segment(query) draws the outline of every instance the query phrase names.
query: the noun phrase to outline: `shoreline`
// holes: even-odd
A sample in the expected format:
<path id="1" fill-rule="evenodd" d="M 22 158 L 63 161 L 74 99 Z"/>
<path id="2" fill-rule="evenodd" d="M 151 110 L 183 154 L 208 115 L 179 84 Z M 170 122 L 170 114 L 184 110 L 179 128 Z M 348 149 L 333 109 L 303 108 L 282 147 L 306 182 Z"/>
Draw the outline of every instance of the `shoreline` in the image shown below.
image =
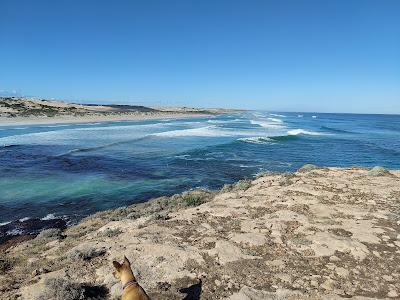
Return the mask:
<path id="1" fill-rule="evenodd" d="M 112 115 L 90 115 L 79 117 L 68 116 L 68 117 L 59 116 L 55 117 L 26 117 L 0 118 L 0 127 L 12 126 L 17 125 L 32 125 L 65 124 L 70 124 L 100 122 L 129 121 L 137 121 L 154 120 L 161 119 L 190 118 L 200 117 L 215 116 L 223 113 L 196 113 L 161 113 L 149 114 L 134 114 Z"/>
<path id="2" fill-rule="evenodd" d="M 375 298 L 396 298 L 400 293 L 395 284 L 400 278 L 400 274 L 395 269 L 400 262 L 400 221 L 395 216 L 400 189 L 400 170 L 361 167 L 345 168 L 323 168 L 307 165 L 294 173 L 268 173 L 227 185 L 218 191 L 194 190 L 171 196 L 160 197 L 145 202 L 96 213 L 63 230 L 47 229 L 33 239 L 12 244 L 4 253 L 5 277 L 0 273 L 0 290 L 5 296 L 20 295 L 21 299 L 38 299 L 42 292 L 50 293 L 54 287 L 51 279 L 56 278 L 77 289 L 84 289 L 88 285 L 104 288 L 107 292 L 98 299 L 114 299 L 122 293 L 120 283 L 111 276 L 112 261 L 126 255 L 130 258 L 138 275 L 138 280 L 154 299 L 184 299 L 181 289 L 200 284 L 202 295 L 207 299 L 245 299 L 251 295 L 281 299 L 340 298 L 344 296 Z M 373 273 L 369 267 L 372 262 L 375 267 Z"/>
<path id="3" fill-rule="evenodd" d="M 236 182 L 224 184 L 222 187 L 216 189 L 200 188 L 189 189 L 177 194 L 167 195 L 156 198 L 151 197 L 142 201 L 133 203 L 126 206 L 117 207 L 93 212 L 78 219 L 72 219 L 68 216 L 55 216 L 56 212 L 50 213 L 42 217 L 23 217 L 25 218 L 6 221 L 0 223 L 0 229 L 9 225 L 14 225 L 19 222 L 17 226 L 22 233 L 25 229 L 27 231 L 24 233 L 16 235 L 10 238 L 3 238 L 6 236 L 0 236 L 0 250 L 9 248 L 8 244 L 12 246 L 15 245 L 14 240 L 18 241 L 26 239 L 28 240 L 33 239 L 43 231 L 50 229 L 57 229 L 64 230 L 78 225 L 88 219 L 106 215 L 127 207 L 139 207 L 144 204 L 146 205 L 152 206 L 161 198 L 183 198 L 187 195 L 196 194 L 199 192 L 214 195 L 232 188 L 243 185 L 245 186 L 250 182 L 257 179 L 258 177 L 266 175 L 287 175 L 294 174 L 301 171 L 302 168 L 298 169 L 300 170 L 288 172 L 268 172 L 257 174 L 251 177 L 242 178 Z M 373 168 L 362 166 L 356 166 L 351 168 L 363 170 L 375 170 Z M 315 167 L 319 169 L 348 169 L 345 167 Z M 30 227 L 29 223 L 34 223 L 34 231 L 27 230 Z M 38 225 L 40 222 L 47 223 L 43 228 Z M 391 169 L 391 171 L 400 173 L 400 169 Z M 314 165 L 305 165 L 303 168 L 307 168 L 309 166 L 314 169 Z M 178 204 L 179 209 L 183 207 Z M 374 167 L 380 170 L 381 167 Z M 376 171 L 380 173 L 384 171 Z"/>

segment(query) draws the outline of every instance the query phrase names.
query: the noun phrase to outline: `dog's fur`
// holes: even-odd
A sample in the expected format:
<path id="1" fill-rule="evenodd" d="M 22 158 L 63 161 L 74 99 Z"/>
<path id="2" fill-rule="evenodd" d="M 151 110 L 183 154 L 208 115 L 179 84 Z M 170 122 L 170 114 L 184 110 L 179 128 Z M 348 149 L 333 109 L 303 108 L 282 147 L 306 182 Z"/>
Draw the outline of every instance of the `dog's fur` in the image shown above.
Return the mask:
<path id="1" fill-rule="evenodd" d="M 124 288 L 121 300 L 150 300 L 150 299 L 142 287 L 138 284 L 134 275 L 132 271 L 130 262 L 125 256 L 122 264 L 118 263 L 117 261 L 113 261 L 113 264 L 116 270 L 117 271 L 113 272 L 114 277 L 120 279 L 124 287 L 128 283 L 133 282 L 135 283 L 130 284 Z"/>

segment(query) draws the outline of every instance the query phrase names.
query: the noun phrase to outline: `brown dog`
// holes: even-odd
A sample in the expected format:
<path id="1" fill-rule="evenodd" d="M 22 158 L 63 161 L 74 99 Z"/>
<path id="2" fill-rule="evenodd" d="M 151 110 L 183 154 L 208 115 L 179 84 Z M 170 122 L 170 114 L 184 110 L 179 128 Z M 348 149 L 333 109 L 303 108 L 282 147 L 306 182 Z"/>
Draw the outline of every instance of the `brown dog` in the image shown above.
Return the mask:
<path id="1" fill-rule="evenodd" d="M 117 271 L 113 272 L 114 277 L 120 279 L 123 285 L 123 289 L 122 300 L 150 300 L 150 299 L 142 287 L 138 283 L 132 271 L 129 260 L 124 256 L 124 260 L 122 264 L 118 263 L 117 261 L 113 261 L 113 264 L 116 270 Z"/>

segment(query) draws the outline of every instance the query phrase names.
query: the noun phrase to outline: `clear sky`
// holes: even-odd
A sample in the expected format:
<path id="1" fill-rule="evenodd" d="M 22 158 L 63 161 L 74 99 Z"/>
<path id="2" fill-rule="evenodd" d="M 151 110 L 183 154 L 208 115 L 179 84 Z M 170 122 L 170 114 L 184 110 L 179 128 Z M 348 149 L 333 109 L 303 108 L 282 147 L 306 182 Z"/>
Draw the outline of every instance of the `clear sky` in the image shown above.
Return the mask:
<path id="1" fill-rule="evenodd" d="M 214 1 L 132 0 L 57 0 L 0 0 L 0 88 L 3 94 L 15 90 L 25 95 L 89 102 L 128 103 L 225 107 L 294 111 L 400 113 L 400 0 L 281 0 L 271 1 L 242 0 Z"/>

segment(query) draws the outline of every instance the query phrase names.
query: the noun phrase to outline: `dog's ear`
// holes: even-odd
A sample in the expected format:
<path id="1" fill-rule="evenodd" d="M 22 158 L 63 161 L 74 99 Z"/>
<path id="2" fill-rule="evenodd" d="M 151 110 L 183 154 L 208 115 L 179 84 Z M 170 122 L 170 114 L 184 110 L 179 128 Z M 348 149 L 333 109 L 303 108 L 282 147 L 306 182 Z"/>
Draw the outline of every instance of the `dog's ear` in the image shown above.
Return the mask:
<path id="1" fill-rule="evenodd" d="M 123 264 L 124 264 L 128 266 L 130 266 L 130 261 L 126 258 L 128 257 L 124 256 L 124 260 Z"/>
<path id="2" fill-rule="evenodd" d="M 113 264 L 116 270 L 119 270 L 122 266 L 119 262 L 115 261 L 113 261 Z"/>

